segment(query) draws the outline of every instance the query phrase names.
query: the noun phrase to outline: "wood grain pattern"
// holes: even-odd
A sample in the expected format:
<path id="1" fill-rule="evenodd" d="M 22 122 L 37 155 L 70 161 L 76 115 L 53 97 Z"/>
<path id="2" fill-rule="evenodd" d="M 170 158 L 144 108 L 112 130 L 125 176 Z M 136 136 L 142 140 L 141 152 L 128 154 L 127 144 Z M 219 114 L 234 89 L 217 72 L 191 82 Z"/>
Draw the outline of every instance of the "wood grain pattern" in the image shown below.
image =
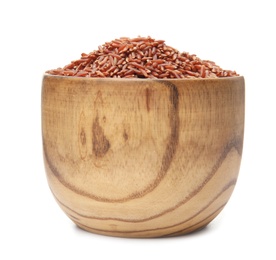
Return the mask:
<path id="1" fill-rule="evenodd" d="M 226 204 L 230 197 L 237 180 L 242 153 L 244 121 L 244 77 L 212 79 L 159 80 L 97 79 L 75 78 L 44 75 L 42 90 L 42 129 L 44 160 L 49 186 L 57 202 L 67 215 L 80 227 L 91 232 L 107 235 L 129 237 L 149 237 L 172 236 L 188 233 L 205 226 L 216 217 Z"/>

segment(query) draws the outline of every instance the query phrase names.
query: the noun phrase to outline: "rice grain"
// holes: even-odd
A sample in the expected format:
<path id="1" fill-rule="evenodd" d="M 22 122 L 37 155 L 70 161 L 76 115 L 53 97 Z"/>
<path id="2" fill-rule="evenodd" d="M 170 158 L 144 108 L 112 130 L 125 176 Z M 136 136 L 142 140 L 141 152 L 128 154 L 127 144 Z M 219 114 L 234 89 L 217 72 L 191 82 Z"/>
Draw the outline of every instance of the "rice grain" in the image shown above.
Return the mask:
<path id="1" fill-rule="evenodd" d="M 123 37 L 106 43 L 98 47 L 98 49 L 88 54 L 82 53 L 80 59 L 72 61 L 71 63 L 63 67 L 46 71 L 46 73 L 54 75 L 82 77 L 103 77 L 126 78 L 206 78 L 227 77 L 240 76 L 234 71 L 228 70 L 224 70 L 217 65 L 212 61 L 199 59 L 195 54 L 190 54 L 187 52 L 180 52 L 174 48 L 166 45 L 164 40 L 156 40 L 150 37 L 141 37 L 131 38 Z"/>

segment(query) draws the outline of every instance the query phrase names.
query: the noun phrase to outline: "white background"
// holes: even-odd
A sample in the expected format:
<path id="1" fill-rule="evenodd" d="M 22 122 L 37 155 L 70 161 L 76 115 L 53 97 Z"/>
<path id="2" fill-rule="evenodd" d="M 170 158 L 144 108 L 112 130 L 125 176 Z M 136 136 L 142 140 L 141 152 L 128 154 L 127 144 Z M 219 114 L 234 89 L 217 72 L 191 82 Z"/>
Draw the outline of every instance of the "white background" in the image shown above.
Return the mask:
<path id="1" fill-rule="evenodd" d="M 11 0 L 1 1 L 0 8 L 0 154 L 0 259 L 7 259 L 187 259 L 263 259 L 276 259 L 275 244 L 276 219 L 275 208 L 276 143 L 275 134 L 276 89 L 275 78 L 276 57 L 275 46 L 275 1 L 271 0 L 193 1 L 177 0 L 103 1 L 65 1 L 51 0 L 45 1 Z M 200 58 L 212 60 L 225 69 L 232 69 L 243 75 L 246 81 L 246 121 L 243 159 L 237 185 L 229 202 L 223 211 L 206 229 L 190 235 L 166 239 L 127 239 L 107 237 L 88 233 L 76 228 L 58 206 L 49 190 L 44 171 L 42 156 L 40 106 L 42 76 L 45 70 L 66 65 L 72 60 L 79 58 L 81 53 L 92 51 L 105 42 L 122 36 L 135 37 L 139 35 L 166 40 L 167 44 L 180 50 L 197 54 Z"/>

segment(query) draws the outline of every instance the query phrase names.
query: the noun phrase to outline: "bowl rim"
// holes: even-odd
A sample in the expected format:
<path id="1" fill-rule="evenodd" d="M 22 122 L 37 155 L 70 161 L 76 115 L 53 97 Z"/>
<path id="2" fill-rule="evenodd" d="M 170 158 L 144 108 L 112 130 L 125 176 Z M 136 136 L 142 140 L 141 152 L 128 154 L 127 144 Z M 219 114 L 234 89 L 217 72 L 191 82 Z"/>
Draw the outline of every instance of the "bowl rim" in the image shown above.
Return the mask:
<path id="1" fill-rule="evenodd" d="M 230 80 L 237 79 L 235 80 L 243 79 L 244 81 L 244 76 L 240 75 L 238 76 L 218 77 L 200 78 L 195 77 L 187 78 L 123 78 L 99 77 L 81 77 L 73 76 L 55 75 L 47 73 L 43 73 L 43 78 L 49 77 L 50 78 L 70 79 L 71 80 L 85 80 L 92 81 L 94 80 L 99 81 L 97 80 L 104 81 L 142 81 L 140 82 L 147 81 L 196 81 L 205 81 Z"/>

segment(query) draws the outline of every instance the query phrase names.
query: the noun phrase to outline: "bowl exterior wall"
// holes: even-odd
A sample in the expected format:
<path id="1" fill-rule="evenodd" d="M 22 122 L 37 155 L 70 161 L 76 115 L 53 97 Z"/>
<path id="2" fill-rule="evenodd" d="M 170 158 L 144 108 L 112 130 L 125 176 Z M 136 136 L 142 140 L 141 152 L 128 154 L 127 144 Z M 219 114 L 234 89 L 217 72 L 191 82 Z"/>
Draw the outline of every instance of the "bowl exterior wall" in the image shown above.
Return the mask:
<path id="1" fill-rule="evenodd" d="M 188 233 L 203 227 L 213 220 L 226 204 L 230 197 L 238 177 L 243 145 L 244 119 L 244 77 L 210 79 L 160 80 L 92 79 L 44 75 L 42 90 L 42 130 L 44 161 L 49 186 L 57 202 L 67 215 L 80 227 L 91 232 L 113 236 L 132 237 L 149 237 L 172 236 Z"/>

